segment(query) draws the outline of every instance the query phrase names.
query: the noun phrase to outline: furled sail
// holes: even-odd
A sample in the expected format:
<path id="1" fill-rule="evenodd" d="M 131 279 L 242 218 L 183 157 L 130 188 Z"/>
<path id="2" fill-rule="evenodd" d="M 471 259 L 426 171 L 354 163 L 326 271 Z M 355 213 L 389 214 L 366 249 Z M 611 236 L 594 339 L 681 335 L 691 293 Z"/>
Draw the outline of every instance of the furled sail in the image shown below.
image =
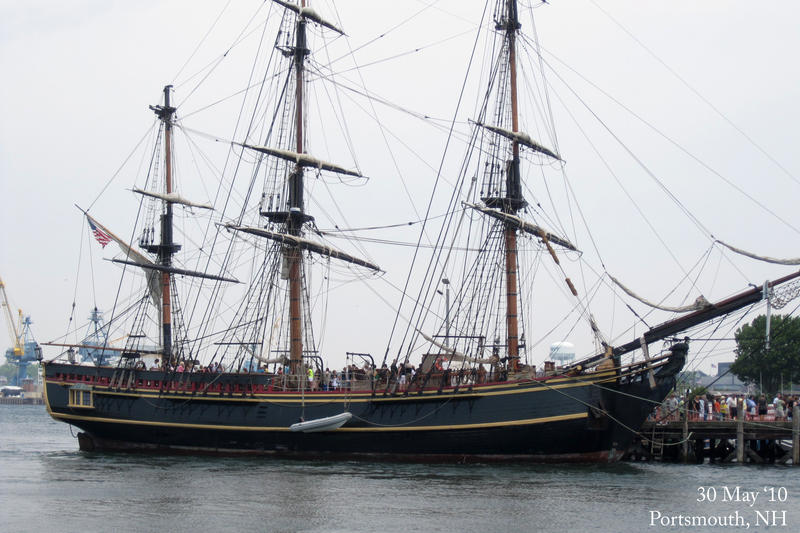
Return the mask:
<path id="1" fill-rule="evenodd" d="M 266 365 L 280 363 L 285 364 L 288 360 L 287 356 L 282 356 L 270 358 L 267 358 L 262 355 L 257 354 L 249 350 L 247 351 L 251 354 L 253 358 Z"/>
<path id="2" fill-rule="evenodd" d="M 499 210 L 478 205 L 465 202 L 462 202 L 463 205 L 479 211 L 487 215 L 512 225 L 518 229 L 541 238 L 573 251 L 577 251 L 577 248 L 567 240 L 547 232 L 538 226 L 534 224 L 527 222 L 516 216 Z"/>
<path id="3" fill-rule="evenodd" d="M 381 271 L 380 267 L 372 263 L 323 244 L 303 238 L 298 236 L 266 230 L 261 228 L 242 226 L 227 224 L 226 228 L 251 234 L 263 237 L 279 242 L 345 261 L 351 263 L 376 271 Z"/>
<path id="4" fill-rule="evenodd" d="M 714 241 L 718 243 L 738 254 L 758 260 L 775 264 L 788 265 L 800 265 L 800 258 L 788 259 L 781 259 L 764 256 L 760 256 L 732 246 L 720 240 Z"/>
<path id="5" fill-rule="evenodd" d="M 159 308 L 161 301 L 161 285 L 158 271 L 153 269 L 155 263 L 129 245 L 110 231 L 87 212 L 81 209 L 85 215 L 95 226 L 99 228 L 115 242 L 116 242 L 124 254 L 130 259 L 132 263 L 144 269 L 148 284 L 149 293 L 154 305 Z"/>
<path id="6" fill-rule="evenodd" d="M 563 161 L 558 154 L 534 141 L 529 135 L 523 132 L 513 132 L 503 128 L 488 125 L 478 122 L 473 122 L 477 125 L 504 137 L 534 150 L 535 151 L 561 161 Z"/>
<path id="7" fill-rule="evenodd" d="M 341 35 L 345 35 L 343 31 L 333 24 L 323 19 L 311 7 L 302 7 L 294 3 L 281 0 L 274 0 L 272 1 L 296 13 L 300 16 L 317 23 L 334 31 Z"/>
<path id="8" fill-rule="evenodd" d="M 315 158 L 307 154 L 292 151 L 261 146 L 257 146 L 245 144 L 235 143 L 241 146 L 292 162 L 302 167 L 311 167 L 357 177 L 363 177 L 359 172 L 347 169 L 338 165 Z"/>
<path id="9" fill-rule="evenodd" d="M 691 305 L 679 307 L 671 307 L 653 303 L 643 298 L 632 291 L 611 275 L 608 277 L 625 292 L 630 296 L 647 305 L 654 308 L 670 312 L 683 313 L 700 310 L 712 306 L 701 294 Z"/>
<path id="10" fill-rule="evenodd" d="M 477 364 L 490 364 L 492 359 L 484 359 L 468 356 L 459 352 L 454 349 L 449 347 L 444 344 L 437 341 L 423 332 L 419 333 L 429 342 L 430 342 L 450 355 L 452 361 L 464 361 Z"/>
<path id="11" fill-rule="evenodd" d="M 239 283 L 239 281 L 233 278 L 228 278 L 207 273 L 183 269 L 170 266 L 166 266 L 154 264 L 142 264 L 134 262 L 116 259 L 113 259 L 112 262 L 123 264 L 129 264 L 137 266 L 147 270 L 152 270 L 174 274 L 201 278 L 234 283 Z"/>
<path id="12" fill-rule="evenodd" d="M 132 191 L 143 195 L 163 200 L 169 202 L 194 207 L 213 210 L 213 205 L 196 203 L 182 197 L 176 193 L 162 193 L 142 190 L 135 187 Z"/>
<path id="13" fill-rule="evenodd" d="M 251 347 L 244 343 L 243 345 L 246 351 L 255 359 L 261 363 L 266 365 L 278 363 L 284 363 L 289 359 L 284 355 L 279 356 L 271 358 L 267 357 L 263 354 L 256 353 Z"/>

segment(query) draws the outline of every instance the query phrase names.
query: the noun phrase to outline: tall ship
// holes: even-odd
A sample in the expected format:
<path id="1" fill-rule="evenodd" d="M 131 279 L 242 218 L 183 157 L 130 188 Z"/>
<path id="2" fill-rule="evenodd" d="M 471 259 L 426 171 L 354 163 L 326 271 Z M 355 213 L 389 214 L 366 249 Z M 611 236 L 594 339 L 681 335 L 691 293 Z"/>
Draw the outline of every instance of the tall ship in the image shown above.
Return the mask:
<path id="1" fill-rule="evenodd" d="M 380 326 L 352 321 L 327 331 L 324 316 L 331 300 L 352 298 L 351 281 L 371 283 L 391 268 L 377 265 L 355 235 L 340 246 L 331 243 L 341 228 L 320 229 L 318 217 L 341 209 L 335 200 L 348 194 L 347 185 L 366 181 L 351 153 L 346 164 L 318 155 L 323 146 L 312 127 L 323 91 L 311 88 L 336 78 L 326 62 L 316 60 L 311 45 L 344 38 L 343 26 L 302 2 L 272 0 L 265 21 L 279 29 L 275 41 L 264 40 L 242 96 L 241 113 L 231 139 L 210 135 L 223 149 L 218 167 L 224 177 L 209 203 L 189 199 L 177 189 L 174 136 L 183 125 L 172 86 L 165 86 L 161 103 L 150 107 L 158 120 L 146 183 L 132 187 L 140 202 L 134 225 L 122 236 L 85 210 L 87 226 L 101 245 L 115 244 L 122 253 L 111 260 L 125 278 L 105 322 L 95 320 L 90 341 L 52 343 L 65 351 L 43 362 L 47 410 L 53 418 L 76 427 L 81 451 L 119 450 L 164 453 L 253 454 L 296 457 L 461 462 L 613 462 L 621 458 L 654 408 L 672 391 L 688 357 L 690 340 L 686 332 L 756 304 L 799 276 L 797 272 L 712 303 L 700 298 L 663 321 L 621 341 L 609 340 L 590 310 L 591 296 L 580 292 L 568 273 L 582 252 L 570 237 L 542 220 L 528 177 L 544 168 L 563 168 L 562 155 L 530 132 L 520 95 L 534 93 L 519 69 L 520 53 L 531 50 L 515 0 L 489 1 L 479 32 L 487 44 L 484 86 L 466 130 L 462 165 L 450 176 L 438 171 L 414 246 L 401 248 L 413 259 L 407 276 L 385 300 L 395 308 L 394 319 Z M 563 278 L 553 280 L 573 303 L 573 312 L 562 320 L 590 333 L 597 351 L 576 361 L 534 363 L 534 334 L 542 336 L 542 328 L 530 325 L 534 306 L 547 307 L 533 287 L 536 272 L 544 262 Z M 344 368 L 333 368 L 324 340 L 352 341 Z M 361 349 L 367 328 L 385 327 L 385 346 L 378 352 Z M 381 225 L 380 185 L 371 182 L 376 199 L 365 207 Z M 444 214 L 434 213 L 433 199 L 447 189 Z M 345 124 L 348 113 L 329 113 L 327 123 Z M 202 238 L 189 238 L 188 227 L 202 227 Z M 194 222 L 175 224 L 178 210 Z M 80 361 L 75 350 L 96 354 Z M 123 288 L 134 294 L 128 301 L 119 296 Z"/>

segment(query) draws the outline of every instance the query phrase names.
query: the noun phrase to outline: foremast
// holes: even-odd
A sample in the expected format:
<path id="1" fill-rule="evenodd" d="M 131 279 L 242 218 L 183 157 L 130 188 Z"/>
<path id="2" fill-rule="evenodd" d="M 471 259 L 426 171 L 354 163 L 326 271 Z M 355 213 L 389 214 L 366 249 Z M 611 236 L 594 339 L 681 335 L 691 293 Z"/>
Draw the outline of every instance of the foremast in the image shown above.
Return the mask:
<path id="1" fill-rule="evenodd" d="M 520 129 L 519 118 L 517 62 L 517 37 L 521 27 L 516 0 L 500 0 L 495 18 L 495 29 L 502 34 L 503 44 L 501 61 L 503 77 L 498 87 L 497 106 L 495 118 L 496 126 L 476 121 L 476 125 L 510 142 L 510 149 L 501 156 L 505 158 L 502 169 L 503 179 L 495 183 L 494 164 L 487 174 L 486 195 L 481 198 L 486 207 L 469 204 L 465 205 L 503 222 L 503 246 L 504 250 L 506 351 L 509 369 L 515 371 L 519 370 L 521 342 L 519 315 L 518 247 L 517 242 L 517 231 L 535 234 L 550 248 L 548 240 L 570 249 L 576 249 L 568 241 L 554 236 L 535 225 L 524 221 L 516 214 L 528 205 L 522 194 L 520 152 L 522 147 L 560 161 L 558 154 L 541 145 Z M 508 124 L 510 118 L 510 131 Z"/>
<path id="2" fill-rule="evenodd" d="M 519 364 L 518 303 L 517 296 L 518 287 L 517 278 L 517 228 L 507 223 L 505 231 L 505 249 L 506 264 L 508 355 L 512 370 L 518 370 Z M 517 90 L 516 63 L 516 34 L 520 27 L 518 20 L 516 0 L 508 0 L 508 10 L 505 28 L 508 42 L 510 77 L 510 90 L 512 117 L 512 133 L 519 133 Z M 520 178 L 519 141 L 512 140 L 512 160 L 508 178 L 506 210 L 510 214 L 514 214 L 526 204 L 522 196 Z"/>
<path id="3" fill-rule="evenodd" d="M 504 231 L 506 294 L 506 312 L 507 354 L 510 367 L 513 371 L 518 370 L 520 357 L 518 309 L 517 250 L 517 225 L 506 222 Z M 496 24 L 496 30 L 505 32 L 508 65 L 512 134 L 519 134 L 516 58 L 516 43 L 517 33 L 521 27 L 518 19 L 517 0 L 505 0 L 504 12 Z M 497 207 L 505 213 L 513 216 L 527 204 L 522 195 L 520 172 L 520 141 L 512 136 L 511 141 L 511 160 L 507 162 L 505 196 L 496 198 L 485 198 L 484 200 L 489 207 Z"/>
<path id="4" fill-rule="evenodd" d="M 289 281 L 290 355 L 290 368 L 293 375 L 298 374 L 302 368 L 303 346 L 302 302 L 302 271 L 303 265 L 301 249 L 297 247 L 287 247 L 285 252 L 288 265 Z M 293 51 L 295 75 L 295 130 L 296 152 L 300 154 L 304 153 L 304 145 L 303 116 L 305 59 L 310 52 L 306 45 L 306 18 L 299 16 L 296 23 L 296 35 L 295 47 Z M 290 235 L 300 237 L 302 233 L 302 226 L 306 221 L 304 210 L 304 185 L 303 168 L 298 161 L 289 177 L 289 214 L 287 220 L 287 230 Z M 306 0 L 301 0 L 301 12 L 306 6 Z"/>

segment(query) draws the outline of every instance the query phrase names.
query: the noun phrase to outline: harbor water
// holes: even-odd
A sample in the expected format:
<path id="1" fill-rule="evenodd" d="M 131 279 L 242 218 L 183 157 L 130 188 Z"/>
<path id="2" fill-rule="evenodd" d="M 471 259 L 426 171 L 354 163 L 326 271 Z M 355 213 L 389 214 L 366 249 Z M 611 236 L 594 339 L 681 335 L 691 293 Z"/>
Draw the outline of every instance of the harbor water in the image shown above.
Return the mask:
<path id="1" fill-rule="evenodd" d="M 0 531 L 19 532 L 167 531 L 362 532 L 502 532 L 597 531 L 620 532 L 664 531 L 800 531 L 800 468 L 783 466 L 635 463 L 607 465 L 447 465 L 277 460 L 268 458 L 180 457 L 80 452 L 69 426 L 52 420 L 41 406 L 0 405 Z"/>

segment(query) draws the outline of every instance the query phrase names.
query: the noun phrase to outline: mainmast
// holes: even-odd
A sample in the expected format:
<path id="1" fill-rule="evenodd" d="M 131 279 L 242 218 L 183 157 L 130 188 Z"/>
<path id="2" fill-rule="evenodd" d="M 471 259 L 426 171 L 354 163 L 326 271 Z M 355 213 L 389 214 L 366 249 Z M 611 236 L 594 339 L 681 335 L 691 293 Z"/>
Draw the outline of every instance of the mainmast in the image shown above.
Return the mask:
<path id="1" fill-rule="evenodd" d="M 164 364 L 172 363 L 172 332 L 171 275 L 170 270 L 172 262 L 172 257 L 181 247 L 173 242 L 173 207 L 171 201 L 165 201 L 165 210 L 161 217 L 161 235 L 160 244 L 147 246 L 147 250 L 158 255 L 158 265 L 162 267 L 161 276 L 161 310 L 162 340 Z M 164 124 L 165 170 L 165 193 L 170 196 L 173 192 L 172 175 L 172 129 L 174 114 L 177 109 L 170 105 L 170 92 L 173 85 L 166 85 L 164 89 L 164 106 L 150 106 Z"/>
<path id="2" fill-rule="evenodd" d="M 517 275 L 517 227 L 507 222 L 505 230 L 506 309 L 507 335 L 507 354 L 512 369 L 517 370 L 519 366 L 518 288 Z M 519 133 L 516 61 L 516 34 L 521 26 L 518 21 L 516 0 L 507 0 L 507 11 L 498 24 L 497 28 L 505 30 L 508 50 L 511 107 L 512 133 Z M 512 215 L 526 205 L 521 189 L 520 172 L 519 141 L 512 139 L 512 159 L 506 168 L 506 197 L 502 203 L 503 211 Z"/>
<path id="3" fill-rule="evenodd" d="M 289 288 L 289 340 L 290 372 L 297 376 L 302 370 L 304 347 L 304 337 L 309 339 L 311 335 L 304 335 L 303 288 L 303 249 L 376 270 L 380 270 L 376 265 L 325 245 L 303 238 L 303 225 L 314 219 L 304 210 L 304 168 L 308 167 L 353 176 L 362 177 L 360 173 L 316 158 L 305 152 L 304 110 L 305 60 L 310 53 L 306 40 L 306 31 L 309 20 L 343 35 L 342 30 L 322 18 L 301 0 L 300 4 L 285 0 L 272 0 L 297 15 L 294 47 L 279 48 L 286 57 L 291 58 L 295 84 L 294 99 L 294 151 L 283 148 L 242 144 L 242 146 L 292 163 L 287 180 L 287 210 L 262 210 L 261 215 L 266 217 L 273 223 L 285 226 L 286 233 L 263 228 L 232 225 L 225 225 L 230 229 L 260 236 L 281 243 Z"/>

